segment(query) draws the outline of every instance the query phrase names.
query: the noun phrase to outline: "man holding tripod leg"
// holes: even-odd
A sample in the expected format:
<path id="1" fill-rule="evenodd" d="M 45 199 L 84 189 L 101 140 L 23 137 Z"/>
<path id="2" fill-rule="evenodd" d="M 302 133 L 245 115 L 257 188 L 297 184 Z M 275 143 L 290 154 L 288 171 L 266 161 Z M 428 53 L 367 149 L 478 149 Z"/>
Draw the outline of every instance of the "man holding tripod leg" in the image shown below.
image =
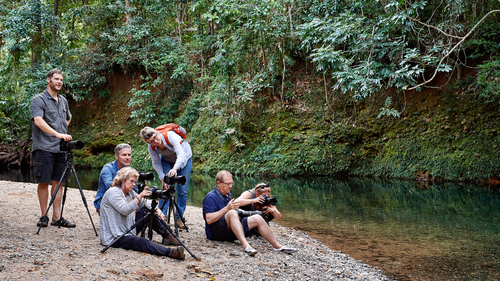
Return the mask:
<path id="1" fill-rule="evenodd" d="M 33 140 L 32 151 L 35 178 L 39 185 L 37 190 L 41 212 L 41 216 L 37 224 L 38 227 L 48 227 L 49 218 L 45 215 L 47 212 L 47 203 L 49 196 L 49 183 L 52 183 L 51 193 L 54 193 L 65 170 L 66 158 L 66 153 L 60 150 L 60 140 L 67 141 L 72 141 L 72 136 L 67 133 L 72 116 L 70 112 L 67 100 L 58 93 L 61 89 L 63 85 L 63 74 L 59 69 L 54 69 L 49 71 L 46 77 L 47 83 L 47 89 L 33 98 L 31 103 L 32 137 Z M 61 217 L 61 209 L 62 189 L 60 189 L 55 198 L 51 225 L 74 228 L 76 225 Z M 66 178 L 61 180 L 64 182 L 69 179 L 70 173 L 67 173 Z"/>

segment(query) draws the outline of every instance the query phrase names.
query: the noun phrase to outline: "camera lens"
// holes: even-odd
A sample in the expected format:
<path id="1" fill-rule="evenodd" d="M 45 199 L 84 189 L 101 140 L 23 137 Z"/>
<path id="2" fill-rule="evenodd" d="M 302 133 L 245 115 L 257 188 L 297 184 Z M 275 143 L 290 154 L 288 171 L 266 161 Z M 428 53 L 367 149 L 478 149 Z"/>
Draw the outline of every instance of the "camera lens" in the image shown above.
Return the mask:
<path id="1" fill-rule="evenodd" d="M 81 141 L 80 140 L 74 141 L 67 141 L 61 140 L 60 143 L 60 150 L 63 151 L 69 151 L 73 149 L 81 150 L 84 146 L 85 144 Z"/>
<path id="2" fill-rule="evenodd" d="M 142 181 L 140 182 L 146 181 L 150 181 L 154 180 L 154 174 L 150 172 L 148 173 L 139 173 L 138 181 Z"/>
<path id="3" fill-rule="evenodd" d="M 186 179 L 185 176 L 178 176 L 168 177 L 167 174 L 164 178 L 164 182 L 169 185 L 171 185 L 177 183 L 183 185 L 186 183 Z"/>

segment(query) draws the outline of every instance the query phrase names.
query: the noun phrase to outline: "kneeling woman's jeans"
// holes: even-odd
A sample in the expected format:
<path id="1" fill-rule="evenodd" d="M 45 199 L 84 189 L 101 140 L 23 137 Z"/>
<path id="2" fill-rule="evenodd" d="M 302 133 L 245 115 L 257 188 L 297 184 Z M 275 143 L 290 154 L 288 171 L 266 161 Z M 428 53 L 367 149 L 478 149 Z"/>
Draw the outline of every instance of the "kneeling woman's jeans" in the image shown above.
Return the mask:
<path id="1" fill-rule="evenodd" d="M 132 235 L 126 235 L 121 238 L 112 245 L 112 247 L 143 252 L 160 256 L 170 256 L 171 249 L 155 243 L 143 237 Z"/>
<path id="2" fill-rule="evenodd" d="M 192 158 L 190 158 L 187 163 L 185 167 L 177 171 L 177 176 L 184 176 L 186 179 L 186 183 L 183 185 L 177 184 L 175 185 L 177 193 L 177 204 L 182 217 L 186 208 L 188 195 L 188 185 L 191 172 L 192 168 Z M 162 157 L 162 162 L 163 172 L 166 174 L 172 169 L 175 163 L 168 162 L 163 160 Z M 158 206 L 160 207 L 166 202 L 162 210 L 167 217 L 168 213 L 169 202 L 161 199 Z M 175 216 L 175 220 L 178 220 L 180 217 L 176 211 Z"/>

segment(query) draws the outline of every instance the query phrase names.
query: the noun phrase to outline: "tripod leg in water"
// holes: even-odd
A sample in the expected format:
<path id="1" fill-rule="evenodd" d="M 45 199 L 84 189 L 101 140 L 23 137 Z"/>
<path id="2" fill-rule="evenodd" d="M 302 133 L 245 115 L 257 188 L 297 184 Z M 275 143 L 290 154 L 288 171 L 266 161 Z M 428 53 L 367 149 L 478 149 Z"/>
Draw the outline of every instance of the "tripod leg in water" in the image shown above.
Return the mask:
<path id="1" fill-rule="evenodd" d="M 83 203 L 86 209 L 88 214 L 96 236 L 98 236 L 96 229 L 91 216 L 86 199 L 83 193 L 82 187 L 81 186 L 75 169 L 73 165 L 72 170 L 74 175 L 77 182 Z M 63 200 L 63 204 L 64 206 L 65 197 L 66 193 L 65 192 L 64 195 Z M 61 218 L 62 216 L 62 210 L 61 212 Z M 66 192 L 66 190 L 64 191 Z"/>

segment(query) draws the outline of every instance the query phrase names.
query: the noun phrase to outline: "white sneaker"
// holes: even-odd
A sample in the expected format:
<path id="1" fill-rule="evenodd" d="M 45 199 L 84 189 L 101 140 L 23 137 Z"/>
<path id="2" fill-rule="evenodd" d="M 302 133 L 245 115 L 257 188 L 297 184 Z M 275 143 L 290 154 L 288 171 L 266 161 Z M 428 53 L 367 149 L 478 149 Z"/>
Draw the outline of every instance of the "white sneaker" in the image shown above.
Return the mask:
<path id="1" fill-rule="evenodd" d="M 289 247 L 285 246 L 280 247 L 282 248 L 276 249 L 275 247 L 274 251 L 279 252 L 290 254 L 295 252 L 298 251 L 294 248 Z"/>
<path id="2" fill-rule="evenodd" d="M 257 252 L 257 250 L 256 250 L 250 246 L 249 246 L 244 250 L 245 254 L 246 254 L 250 256 L 254 256 Z"/>

